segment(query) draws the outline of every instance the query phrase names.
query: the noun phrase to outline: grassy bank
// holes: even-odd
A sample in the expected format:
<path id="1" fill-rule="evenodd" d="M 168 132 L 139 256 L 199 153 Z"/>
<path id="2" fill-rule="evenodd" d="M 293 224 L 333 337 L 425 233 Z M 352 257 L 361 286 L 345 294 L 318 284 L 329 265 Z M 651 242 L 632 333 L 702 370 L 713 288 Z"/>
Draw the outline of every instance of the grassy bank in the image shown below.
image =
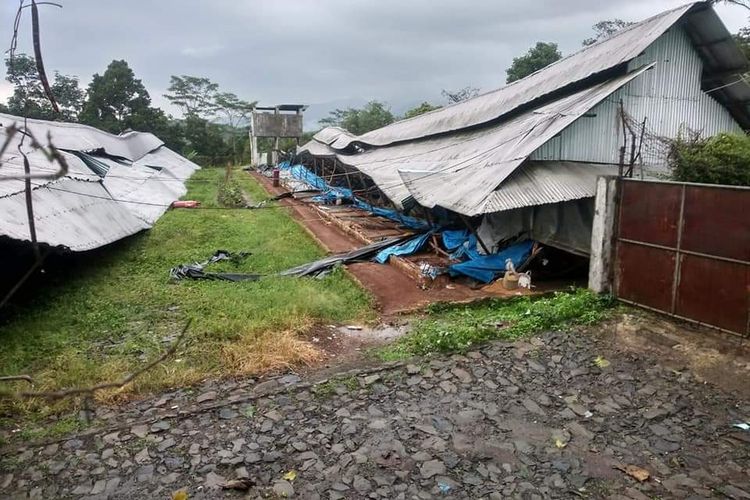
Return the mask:
<path id="1" fill-rule="evenodd" d="M 484 342 L 497 339 L 514 339 L 546 331 L 567 328 L 574 325 L 592 324 L 605 318 L 613 303 L 609 298 L 596 295 L 586 290 L 580 289 L 569 293 L 559 292 L 550 297 L 538 298 L 495 299 L 469 305 L 435 305 L 429 308 L 426 316 L 414 323 L 412 332 L 379 351 L 378 356 L 385 360 L 405 359 L 416 355 L 466 351 Z"/>
<path id="2" fill-rule="evenodd" d="M 282 207 L 257 210 L 170 210 L 150 230 L 76 260 L 56 284 L 40 287 L 33 300 L 18 307 L 0 328 L 0 374 L 30 374 L 35 380 L 35 390 L 50 390 L 116 380 L 166 350 L 188 319 L 193 319 L 186 341 L 175 356 L 138 379 L 123 392 L 145 392 L 192 383 L 207 377 L 253 373 L 297 363 L 313 361 L 319 353 L 297 335 L 315 322 L 351 321 L 372 315 L 368 296 L 340 270 L 323 279 L 269 278 L 256 282 L 185 281 L 171 284 L 168 270 L 178 264 L 203 260 L 219 249 L 253 252 L 251 256 L 239 263 L 221 262 L 210 269 L 238 272 L 271 273 L 318 258 L 325 254 Z M 224 169 L 202 169 L 188 183 L 187 199 L 200 200 L 204 208 L 217 207 L 217 191 Z M 245 173 L 237 172 L 234 177 L 244 192 L 257 202 L 269 196 Z M 123 393 L 100 393 L 103 400 L 118 397 Z M 16 410 L 28 410 L 30 403 L 14 403 Z M 6 415 L 14 410 L 5 406 Z"/>

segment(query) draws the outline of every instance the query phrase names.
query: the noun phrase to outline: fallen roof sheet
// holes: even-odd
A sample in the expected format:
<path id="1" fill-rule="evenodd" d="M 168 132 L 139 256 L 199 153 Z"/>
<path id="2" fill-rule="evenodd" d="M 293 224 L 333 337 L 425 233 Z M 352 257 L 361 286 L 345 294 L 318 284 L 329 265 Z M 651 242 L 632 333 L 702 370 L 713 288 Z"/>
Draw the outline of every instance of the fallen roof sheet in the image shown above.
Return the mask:
<path id="1" fill-rule="evenodd" d="M 735 43 L 709 2 L 693 2 L 646 19 L 501 89 L 357 136 L 340 128 L 330 127 L 319 132 L 299 152 L 319 157 L 334 157 L 343 164 L 369 176 L 385 195 L 399 207 L 413 200 L 428 208 L 441 207 L 471 216 L 507 209 L 513 205 L 503 184 L 528 158 L 531 153 L 559 133 L 610 94 L 641 74 L 648 66 L 626 73 L 639 63 L 638 56 L 674 25 L 683 27 L 703 59 L 703 84 L 711 87 L 712 96 L 724 104 L 741 125 L 750 128 L 750 85 L 737 75 L 747 67 L 747 59 Z M 572 180 L 564 186 L 540 186 L 561 180 L 550 176 L 528 176 L 542 171 L 530 170 L 516 179 L 516 187 L 523 180 L 537 191 L 538 195 L 516 191 L 517 203 L 575 198 L 581 192 Z"/>
<path id="2" fill-rule="evenodd" d="M 69 168 L 67 174 L 57 179 L 32 179 L 32 199 L 37 237 L 40 243 L 80 251 L 94 249 L 151 227 L 173 202 L 185 193 L 185 180 L 199 167 L 165 147 L 161 141 L 151 134 L 132 132 L 117 136 L 84 125 L 24 119 L 0 114 L 0 142 L 7 140 L 9 126 L 13 125 L 32 133 L 37 140 L 46 145 L 48 136 L 57 149 L 61 149 Z M 53 174 L 59 170 L 59 165 L 50 162 L 42 150 L 31 147 L 29 139 L 16 133 L 0 160 L 0 235 L 24 241 L 30 240 L 26 211 L 23 160 L 18 147 L 28 156 L 32 175 Z"/>
<path id="3" fill-rule="evenodd" d="M 14 124 L 23 127 L 31 133 L 40 141 L 46 141 L 47 137 L 51 136 L 51 142 L 60 150 L 82 151 L 84 152 L 102 150 L 108 155 L 123 158 L 134 161 L 155 150 L 164 144 L 157 137 L 149 133 L 127 132 L 117 136 L 89 126 L 73 123 L 28 119 L 0 113 L 0 126 L 6 128 Z"/>

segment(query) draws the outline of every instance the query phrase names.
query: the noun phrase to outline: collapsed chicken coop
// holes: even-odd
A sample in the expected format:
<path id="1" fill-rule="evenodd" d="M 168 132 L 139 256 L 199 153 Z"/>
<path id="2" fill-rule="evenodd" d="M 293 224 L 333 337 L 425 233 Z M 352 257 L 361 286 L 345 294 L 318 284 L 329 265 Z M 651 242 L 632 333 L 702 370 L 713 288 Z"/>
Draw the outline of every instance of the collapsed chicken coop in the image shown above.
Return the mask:
<path id="1" fill-rule="evenodd" d="M 590 251 L 597 177 L 610 175 L 647 177 L 666 173 L 669 141 L 690 130 L 707 136 L 723 132 L 741 132 L 749 126 L 750 87 L 742 76 L 748 62 L 708 2 L 694 2 L 646 19 L 501 89 L 357 136 L 335 126 L 320 130 L 290 161 L 281 164 L 281 174 L 293 189 L 309 192 L 320 208 L 366 238 L 376 239 L 407 231 L 415 237 L 377 257 L 383 262 L 390 255 L 406 257 L 425 275 L 450 274 L 489 283 L 504 272 L 509 259 L 518 270 L 534 267 L 534 278 L 585 275 Z"/>

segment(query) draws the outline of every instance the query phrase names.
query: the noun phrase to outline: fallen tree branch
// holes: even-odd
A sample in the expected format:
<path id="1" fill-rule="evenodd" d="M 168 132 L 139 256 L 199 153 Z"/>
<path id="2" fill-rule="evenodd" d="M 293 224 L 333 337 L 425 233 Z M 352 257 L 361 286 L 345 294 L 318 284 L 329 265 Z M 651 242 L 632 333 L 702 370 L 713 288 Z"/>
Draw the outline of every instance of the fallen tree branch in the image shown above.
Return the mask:
<path id="1" fill-rule="evenodd" d="M 73 396 L 83 396 L 90 399 L 96 391 L 107 389 L 115 389 L 124 387 L 138 377 L 162 362 L 175 353 L 184 338 L 187 331 L 192 321 L 192 319 L 186 323 L 181 332 L 170 348 L 159 357 L 138 370 L 125 377 L 121 380 L 116 382 L 108 382 L 89 387 L 68 389 L 58 391 L 44 392 L 22 392 L 14 393 L 6 392 L 0 393 L 0 398 L 39 398 L 51 400 L 56 400 Z M 16 377 L 28 377 L 22 375 Z"/>

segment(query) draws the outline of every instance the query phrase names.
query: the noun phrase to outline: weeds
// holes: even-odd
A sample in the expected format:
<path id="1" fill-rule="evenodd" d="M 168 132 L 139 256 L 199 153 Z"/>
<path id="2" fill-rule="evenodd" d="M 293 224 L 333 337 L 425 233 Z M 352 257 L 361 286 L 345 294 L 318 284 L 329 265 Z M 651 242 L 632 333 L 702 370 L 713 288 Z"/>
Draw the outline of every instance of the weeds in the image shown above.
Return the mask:
<path id="1" fill-rule="evenodd" d="M 495 339 L 513 339 L 549 330 L 563 329 L 572 325 L 591 324 L 602 320 L 613 303 L 612 299 L 596 295 L 586 290 L 579 289 L 568 293 L 559 292 L 550 297 L 542 298 L 518 298 L 509 300 L 495 299 L 476 304 L 460 306 L 436 305 L 430 308 L 426 318 L 415 322 L 413 331 L 377 353 L 382 360 L 393 360 L 439 352 L 463 352 L 480 343 Z"/>
<path id="2" fill-rule="evenodd" d="M 245 204 L 243 197 L 243 193 L 239 183 L 233 179 L 224 180 L 219 184 L 217 196 L 217 200 L 220 205 L 224 207 L 230 207 L 235 208 L 244 206 Z"/>
<path id="3" fill-rule="evenodd" d="M 66 416 L 50 424 L 46 423 L 41 426 L 30 426 L 23 429 L 18 433 L 18 437 L 24 441 L 35 441 L 45 439 L 53 439 L 69 435 L 75 432 L 83 430 L 86 426 L 86 424 L 74 416 Z"/>

